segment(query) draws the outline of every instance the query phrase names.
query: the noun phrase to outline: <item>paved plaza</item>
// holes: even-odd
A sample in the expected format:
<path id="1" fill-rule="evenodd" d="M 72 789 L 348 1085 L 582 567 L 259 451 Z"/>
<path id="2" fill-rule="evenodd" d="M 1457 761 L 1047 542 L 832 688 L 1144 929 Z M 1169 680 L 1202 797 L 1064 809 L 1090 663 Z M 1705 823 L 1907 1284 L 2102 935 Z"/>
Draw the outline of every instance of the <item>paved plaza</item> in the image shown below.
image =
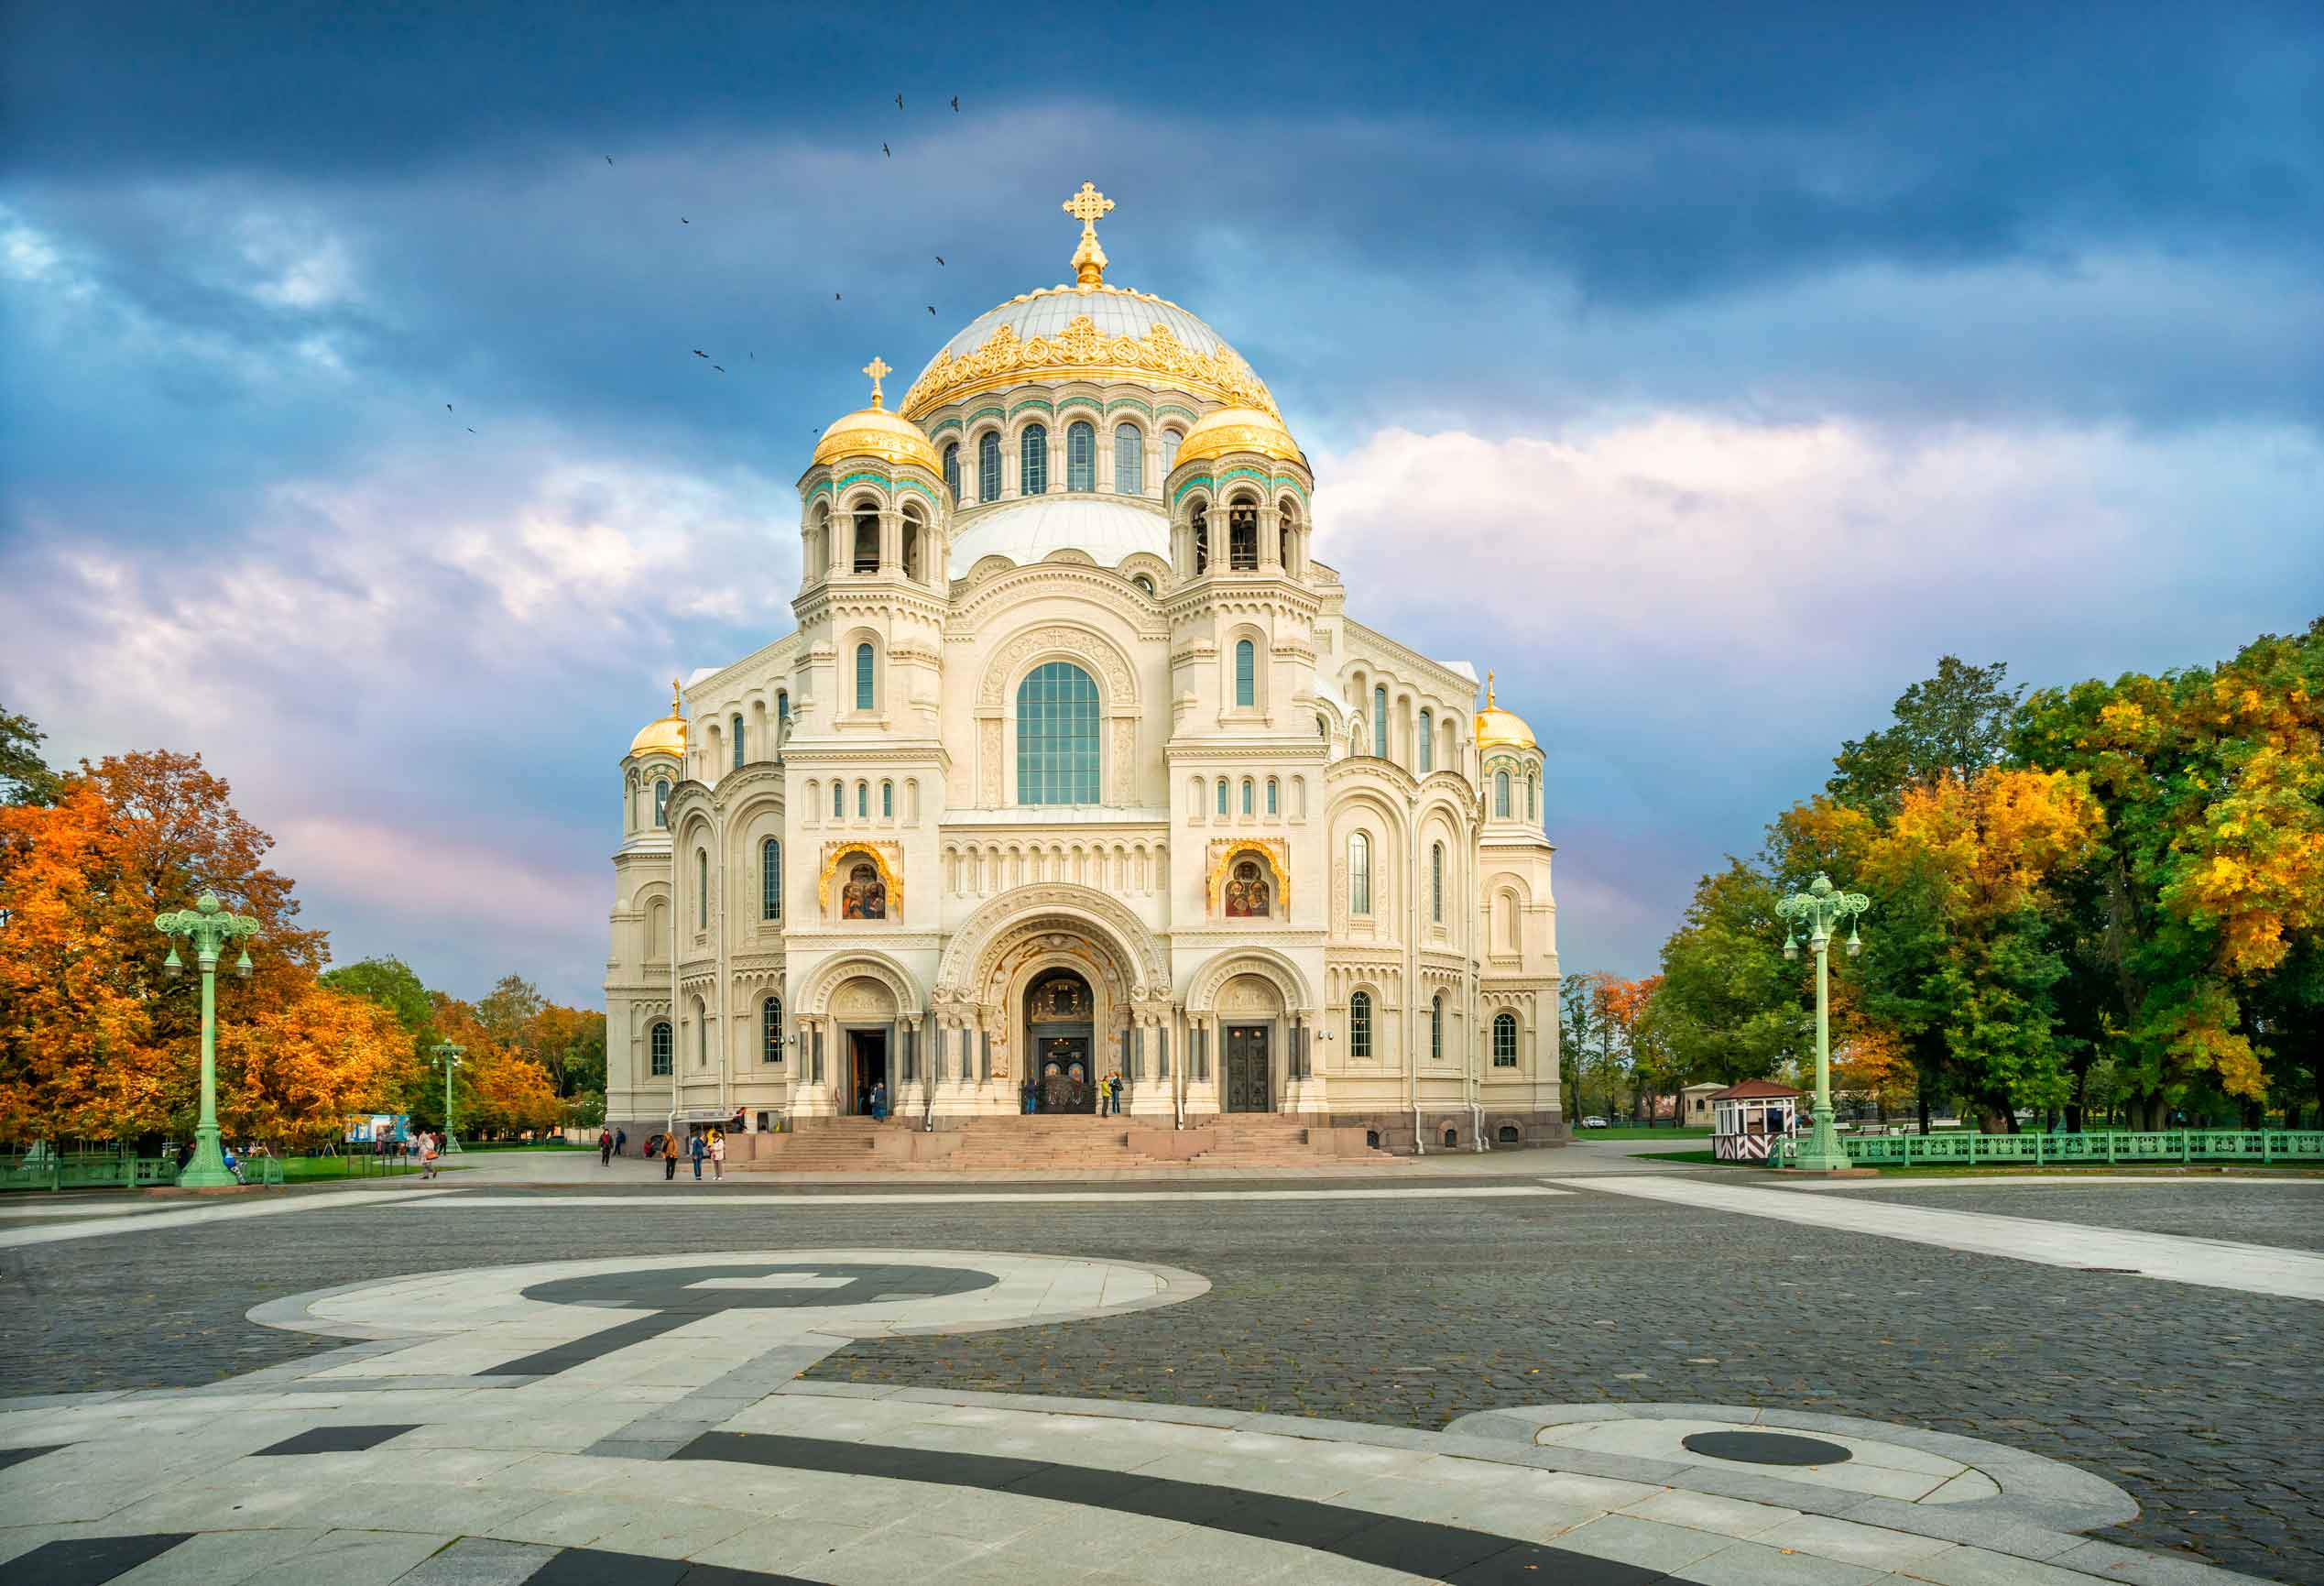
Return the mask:
<path id="1" fill-rule="evenodd" d="M 1107 1183 L 675 1183 L 637 1162 L 485 1156 L 446 1179 L 212 1201 L 28 1198 L 2 1205 L 0 1581 L 365 1582 L 1184 1581 L 1935 1582 L 1947 1586 L 2264 1580 L 2324 1585 L 2323 1179 L 1883 1180 L 1815 1187 L 1666 1165 L 1596 1145 L 1431 1160 L 1383 1173 Z"/>

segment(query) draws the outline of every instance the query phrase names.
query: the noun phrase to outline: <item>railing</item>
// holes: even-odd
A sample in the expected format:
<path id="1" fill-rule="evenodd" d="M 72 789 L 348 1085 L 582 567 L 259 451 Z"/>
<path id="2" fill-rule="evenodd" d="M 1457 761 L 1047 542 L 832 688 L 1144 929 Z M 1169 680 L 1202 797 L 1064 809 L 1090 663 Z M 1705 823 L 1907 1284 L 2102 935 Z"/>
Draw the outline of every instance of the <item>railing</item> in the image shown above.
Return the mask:
<path id="1" fill-rule="evenodd" d="M 158 1187 L 176 1185 L 179 1170 L 174 1158 L 136 1158 L 99 1154 L 0 1155 L 0 1189 L 41 1189 L 45 1190 Z M 269 1155 L 243 1159 L 240 1163 L 245 1185 L 279 1187 L 286 1181 L 281 1159 Z"/>
<path id="2" fill-rule="evenodd" d="M 2199 1164 L 2229 1162 L 2280 1162 L 2324 1159 L 2324 1131 L 2249 1130 L 2177 1130 L 2147 1132 L 2112 1131 L 2084 1133 L 1969 1133 L 1854 1137 L 1844 1140 L 1850 1161 L 1865 1166 L 1997 1163 L 2039 1165 L 2145 1162 Z M 1800 1143 L 1788 1137 L 1777 1147 L 1773 1159 L 1781 1165 L 1795 1165 Z"/>

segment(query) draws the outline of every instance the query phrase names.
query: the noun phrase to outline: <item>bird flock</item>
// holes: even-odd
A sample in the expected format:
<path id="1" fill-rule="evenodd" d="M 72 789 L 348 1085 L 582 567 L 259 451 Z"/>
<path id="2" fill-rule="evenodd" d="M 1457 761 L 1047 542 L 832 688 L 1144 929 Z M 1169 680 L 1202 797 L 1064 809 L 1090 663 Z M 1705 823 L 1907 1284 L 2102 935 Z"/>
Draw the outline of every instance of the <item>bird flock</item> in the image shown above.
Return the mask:
<path id="1" fill-rule="evenodd" d="M 694 347 L 688 349 L 694 357 L 703 361 L 713 370 L 724 376 L 729 371 L 704 349 Z M 955 93 L 949 100 L 949 109 L 955 115 L 961 112 L 960 97 Z M 894 106 L 899 113 L 905 111 L 905 96 L 900 92 L 894 95 Z M 893 151 L 889 142 L 883 139 L 879 144 L 883 158 L 893 159 Z M 941 268 L 949 268 L 944 255 L 933 254 L 934 263 Z M 691 226 L 691 217 L 681 213 L 676 219 L 681 225 Z M 927 311 L 932 317 L 939 315 L 939 310 L 934 304 L 928 304 Z M 603 155 L 606 166 L 611 167 L 616 164 L 612 155 Z M 844 293 L 835 290 L 834 301 L 844 301 Z M 745 350 L 749 361 L 756 362 L 755 351 Z M 447 413 L 453 413 L 453 404 L 448 401 L 444 404 Z M 464 426 L 469 434 L 478 433 L 475 426 Z M 810 434 L 818 434 L 820 431 L 811 426 Z"/>

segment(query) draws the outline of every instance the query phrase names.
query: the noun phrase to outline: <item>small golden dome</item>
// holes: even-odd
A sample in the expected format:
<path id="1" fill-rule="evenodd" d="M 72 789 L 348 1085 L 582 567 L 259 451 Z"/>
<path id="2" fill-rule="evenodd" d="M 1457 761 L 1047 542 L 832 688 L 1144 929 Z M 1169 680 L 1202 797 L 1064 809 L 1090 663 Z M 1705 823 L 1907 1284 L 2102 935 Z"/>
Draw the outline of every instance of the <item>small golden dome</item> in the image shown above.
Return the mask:
<path id="1" fill-rule="evenodd" d="M 633 757 L 652 753 L 665 753 L 682 759 L 687 748 L 687 723 L 682 715 L 679 683 L 673 678 L 671 709 L 669 715 L 649 723 L 634 737 L 628 754 Z"/>
<path id="2" fill-rule="evenodd" d="M 1476 737 L 1480 749 L 1504 747 L 1530 750 L 1538 750 L 1538 741 L 1533 730 L 1522 717 L 1497 706 L 1492 673 L 1489 671 L 1487 705 L 1476 716 Z"/>
<path id="3" fill-rule="evenodd" d="M 1307 467 L 1306 458 L 1280 420 L 1253 407 L 1220 408 L 1204 416 L 1187 432 L 1177 453 L 1176 465 L 1210 460 L 1237 452 L 1253 453 Z"/>
<path id="4" fill-rule="evenodd" d="M 934 446 L 914 423 L 884 410 L 880 380 L 890 369 L 876 357 L 863 371 L 874 377 L 871 406 L 841 417 L 826 430 L 814 449 L 811 465 L 820 466 L 846 456 L 871 456 L 893 465 L 915 464 L 933 474 L 941 473 L 941 463 Z"/>

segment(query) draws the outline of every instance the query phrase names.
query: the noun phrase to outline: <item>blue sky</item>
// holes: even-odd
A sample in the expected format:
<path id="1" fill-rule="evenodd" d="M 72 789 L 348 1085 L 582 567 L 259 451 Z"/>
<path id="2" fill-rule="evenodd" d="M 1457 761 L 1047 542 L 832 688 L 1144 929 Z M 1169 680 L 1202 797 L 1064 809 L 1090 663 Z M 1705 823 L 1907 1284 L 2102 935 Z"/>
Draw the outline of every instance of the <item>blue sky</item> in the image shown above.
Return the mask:
<path id="1" fill-rule="evenodd" d="M 1109 279 L 1178 300 L 1217 325 L 1266 377 L 1318 468 L 1318 552 L 1346 571 L 1358 618 L 1483 668 L 1544 736 L 1565 965 L 1644 974 L 1690 891 L 1948 651 L 2040 684 L 2206 662 L 2324 610 L 2324 29 L 2304 6 L 1629 5 L 1421 16 L 1409 6 L 1094 8 L 832 10 L 720 5 L 182 8 L 99 4 L 11 7 L 0 40 L 0 702 L 43 723 L 55 759 L 158 745 L 201 749 L 264 827 L 342 959 L 390 951 L 466 996 L 510 968 L 582 1001 L 601 979 L 618 753 L 677 672 L 726 661 L 785 629 L 797 574 L 795 480 L 814 432 L 858 400 L 873 353 L 907 372 L 993 301 L 1064 278 L 1075 230 L 1056 206 L 1086 178 L 1113 195 Z"/>

